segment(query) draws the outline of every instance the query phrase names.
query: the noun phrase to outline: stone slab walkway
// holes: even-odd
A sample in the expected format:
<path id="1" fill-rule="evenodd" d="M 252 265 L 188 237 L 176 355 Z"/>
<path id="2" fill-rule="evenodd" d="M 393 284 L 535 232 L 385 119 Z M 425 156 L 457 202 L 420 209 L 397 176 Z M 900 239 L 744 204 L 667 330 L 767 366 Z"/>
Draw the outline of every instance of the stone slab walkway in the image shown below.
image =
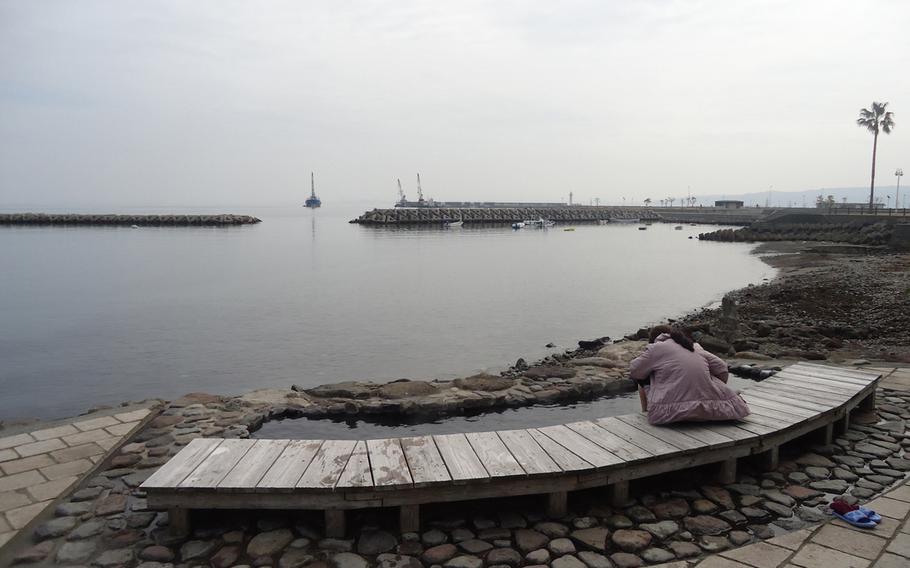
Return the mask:
<path id="1" fill-rule="evenodd" d="M 894 368 L 888 367 L 886 368 L 875 368 L 871 370 L 880 371 L 884 375 L 879 385 L 880 388 L 902 391 L 910 391 L 910 368 Z"/>
<path id="2" fill-rule="evenodd" d="M 64 494 L 98 463 L 105 459 L 110 450 L 138 429 L 151 412 L 150 405 L 97 412 L 69 420 L 22 429 L 14 433 L 2 432 L 0 439 L 0 549 L 59 497 Z"/>

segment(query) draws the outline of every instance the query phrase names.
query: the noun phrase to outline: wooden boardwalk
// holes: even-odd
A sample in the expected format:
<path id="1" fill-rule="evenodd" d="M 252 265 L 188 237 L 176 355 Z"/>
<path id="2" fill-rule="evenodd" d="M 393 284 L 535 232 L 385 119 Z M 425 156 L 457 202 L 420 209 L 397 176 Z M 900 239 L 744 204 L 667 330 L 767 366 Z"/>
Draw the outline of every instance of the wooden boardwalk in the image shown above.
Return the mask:
<path id="1" fill-rule="evenodd" d="M 641 413 L 529 429 L 368 440 L 251 440 L 210 438 L 194 440 L 142 484 L 151 507 L 169 509 L 174 531 L 187 531 L 189 509 L 233 508 L 314 509 L 326 511 L 327 533 L 336 536 L 344 534 L 344 509 L 401 506 L 401 531 L 416 531 L 419 526 L 418 505 L 425 503 L 530 494 L 547 494 L 549 512 L 556 517 L 565 513 L 567 491 L 610 485 L 614 503 L 627 501 L 629 480 L 714 462 L 720 463 L 720 482 L 733 482 L 737 458 L 759 454 L 767 468 L 775 468 L 780 444 L 819 429 L 828 443 L 837 430 L 847 429 L 850 410 L 862 403 L 873 407 L 878 373 L 799 363 L 742 392 L 753 414 L 740 421 L 652 426 Z"/>

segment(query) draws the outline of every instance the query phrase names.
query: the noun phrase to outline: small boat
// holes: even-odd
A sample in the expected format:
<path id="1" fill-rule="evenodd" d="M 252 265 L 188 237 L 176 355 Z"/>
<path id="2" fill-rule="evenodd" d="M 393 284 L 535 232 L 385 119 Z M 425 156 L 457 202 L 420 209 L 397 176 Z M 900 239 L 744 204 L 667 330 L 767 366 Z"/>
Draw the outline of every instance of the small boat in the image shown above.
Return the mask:
<path id="1" fill-rule="evenodd" d="M 642 231 L 647 230 L 647 226 L 640 226 L 639 225 L 638 230 Z"/>
<path id="2" fill-rule="evenodd" d="M 520 229 L 524 228 L 525 224 L 522 222 L 516 222 L 511 225 L 512 229 Z"/>
<path id="3" fill-rule="evenodd" d="M 572 232 L 576 230 L 574 227 L 569 227 L 562 229 L 567 232 Z"/>
<path id="4" fill-rule="evenodd" d="M 681 230 L 684 228 L 680 225 L 674 227 L 674 230 Z"/>
<path id="5" fill-rule="evenodd" d="M 444 226 L 447 228 L 455 228 L 463 226 L 463 222 L 464 221 L 460 220 L 458 221 L 446 222 Z"/>
<path id="6" fill-rule="evenodd" d="M 305 207 L 313 209 L 321 207 L 321 200 L 316 196 L 315 192 L 314 175 L 311 171 L 311 195 L 305 202 Z"/>
<path id="7" fill-rule="evenodd" d="M 524 227 L 533 228 L 547 228 L 555 226 L 555 222 L 550 220 L 540 218 L 536 220 L 526 220 L 522 223 Z"/>

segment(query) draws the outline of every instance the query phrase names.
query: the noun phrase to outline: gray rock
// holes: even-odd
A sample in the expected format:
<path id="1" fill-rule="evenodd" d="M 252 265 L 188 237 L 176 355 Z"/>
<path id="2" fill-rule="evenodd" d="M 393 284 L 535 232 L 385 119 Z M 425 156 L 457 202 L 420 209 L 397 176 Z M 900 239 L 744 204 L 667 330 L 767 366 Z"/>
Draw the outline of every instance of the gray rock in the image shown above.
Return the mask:
<path id="1" fill-rule="evenodd" d="M 819 467 L 810 466 L 805 468 L 805 472 L 808 476 L 810 478 L 815 480 L 826 479 L 830 476 L 829 470 L 825 468 Z"/>
<path id="2" fill-rule="evenodd" d="M 545 547 L 549 539 L 546 535 L 535 530 L 525 529 L 517 529 L 514 533 L 514 537 L 517 548 L 522 552 L 525 553 Z"/>
<path id="3" fill-rule="evenodd" d="M 395 548 L 398 543 L 396 538 L 388 532 L 382 531 L 363 531 L 360 536 L 357 542 L 357 551 L 359 554 L 371 556 L 387 552 Z"/>
<path id="4" fill-rule="evenodd" d="M 187 562 L 192 560 L 205 559 L 217 549 L 219 545 L 217 541 L 212 541 L 192 540 L 183 544 L 180 549 L 180 557 L 183 562 Z"/>
<path id="5" fill-rule="evenodd" d="M 457 549 L 455 545 L 448 543 L 446 544 L 438 545 L 425 550 L 421 556 L 421 558 L 426 565 L 436 565 L 441 564 L 455 556 Z"/>
<path id="6" fill-rule="evenodd" d="M 825 480 L 821 481 L 815 481 L 810 483 L 809 486 L 813 489 L 827 493 L 838 494 L 842 494 L 847 490 L 848 486 L 847 482 L 840 480 Z"/>
<path id="7" fill-rule="evenodd" d="M 589 551 L 581 551 L 577 553 L 577 557 L 589 568 L 612 568 L 612 564 L 608 558 L 601 554 Z"/>
<path id="8" fill-rule="evenodd" d="M 348 552 L 340 552 L 331 557 L 331 565 L 335 568 L 369 568 L 369 562 L 362 557 L 354 553 Z"/>
<path id="9" fill-rule="evenodd" d="M 793 498 L 777 490 L 766 490 L 768 491 L 763 491 L 762 495 L 768 500 L 785 506 L 790 507 L 794 506 L 796 502 Z"/>
<path id="10" fill-rule="evenodd" d="M 481 554 L 493 548 L 493 546 L 488 542 L 477 539 L 471 539 L 458 543 L 458 547 L 470 554 L 476 555 Z"/>
<path id="11" fill-rule="evenodd" d="M 483 560 L 474 556 L 463 555 L 452 558 L 443 564 L 444 568 L 483 568 Z"/>
<path id="12" fill-rule="evenodd" d="M 775 515 L 779 517 L 788 517 L 792 515 L 792 511 L 791 508 L 772 501 L 767 501 L 763 503 L 763 507 Z"/>
<path id="13" fill-rule="evenodd" d="M 457 543 L 475 538 L 475 534 L 467 528 L 460 527 L 455 529 L 451 531 L 451 538 L 452 542 Z M 506 535 L 509 535 L 508 531 L 506 531 Z"/>
<path id="14" fill-rule="evenodd" d="M 728 548 L 731 545 L 726 537 L 720 536 L 709 535 L 702 537 L 698 545 L 704 550 L 708 552 L 719 552 Z"/>
<path id="15" fill-rule="evenodd" d="M 247 545 L 247 554 L 254 559 L 263 556 L 271 556 L 287 547 L 294 539 L 294 535 L 290 529 L 280 529 L 257 534 Z"/>
<path id="16" fill-rule="evenodd" d="M 67 533 L 76 527 L 77 521 L 76 517 L 60 517 L 43 523 L 36 528 L 34 532 L 35 537 L 39 540 L 44 540 L 61 536 Z"/>
<path id="17" fill-rule="evenodd" d="M 509 548 L 497 548 L 490 551 L 485 558 L 487 565 L 506 565 L 514 567 L 520 566 L 522 559 L 520 554 L 516 550 Z"/>
<path id="18" fill-rule="evenodd" d="M 353 540 L 347 539 L 326 538 L 319 541 L 318 546 L 319 549 L 337 552 L 348 552 L 352 551 L 354 545 Z"/>
<path id="19" fill-rule="evenodd" d="M 551 564 L 551 568 L 586 568 L 586 564 L 574 556 L 570 555 L 564 555 L 554 560 Z"/>
<path id="20" fill-rule="evenodd" d="M 644 565 L 644 562 L 637 556 L 633 554 L 624 552 L 619 552 L 611 555 L 610 558 L 617 568 L 638 568 Z"/>
<path id="21" fill-rule="evenodd" d="M 174 551 L 164 546 L 158 545 L 153 545 L 145 548 L 139 553 L 140 560 L 164 563 L 171 562 L 175 557 Z"/>
<path id="22" fill-rule="evenodd" d="M 720 506 L 726 509 L 731 509 L 735 507 L 735 505 L 729 493 L 726 489 L 714 486 L 702 486 L 700 489 L 701 493 L 708 499 L 716 503 Z"/>
<path id="23" fill-rule="evenodd" d="M 213 568 L 229 568 L 235 564 L 241 553 L 240 546 L 225 546 L 221 548 L 210 558 L 209 563 Z M 260 559 L 256 559 L 257 563 Z"/>
<path id="24" fill-rule="evenodd" d="M 631 507 L 625 511 L 626 515 L 636 523 L 653 522 L 657 520 L 656 516 L 648 509 L 642 506 L 635 506 Z"/>
<path id="25" fill-rule="evenodd" d="M 57 563 L 65 565 L 73 565 L 80 564 L 88 560 L 95 551 L 96 545 L 94 541 L 83 540 L 81 541 L 64 543 L 58 550 L 56 556 Z"/>
<path id="26" fill-rule="evenodd" d="M 730 530 L 730 524 L 721 519 L 705 515 L 686 517 L 683 522 L 686 529 L 697 535 L 716 535 L 724 533 Z"/>
<path id="27" fill-rule="evenodd" d="M 575 529 L 584 529 L 593 527 L 597 525 L 597 519 L 588 515 L 583 517 L 579 517 L 572 520 L 572 524 Z"/>
<path id="28" fill-rule="evenodd" d="M 770 516 L 768 511 L 761 509 L 753 507 L 741 507 L 740 512 L 751 522 L 760 522 L 769 518 Z"/>
<path id="29" fill-rule="evenodd" d="M 805 526 L 806 522 L 802 520 L 797 516 L 794 515 L 788 518 L 781 518 L 774 521 L 774 525 L 782 528 L 783 530 L 788 532 L 797 530 Z"/>
<path id="30" fill-rule="evenodd" d="M 595 527 L 587 529 L 582 529 L 574 531 L 570 535 L 573 540 L 585 548 L 603 552 L 608 549 L 607 541 L 610 535 L 610 531 L 604 527 Z"/>
<path id="31" fill-rule="evenodd" d="M 127 549 L 109 550 L 105 551 L 92 562 L 92 565 L 102 568 L 111 568 L 125 566 L 131 566 L 134 560 L 134 553 L 132 549 L 126 548 Z"/>
<path id="32" fill-rule="evenodd" d="M 825 513 L 814 507 L 801 506 L 796 509 L 797 516 L 801 519 L 808 522 L 820 522 L 828 519 L 829 518 Z"/>
<path id="33" fill-rule="evenodd" d="M 857 452 L 872 455 L 881 458 L 886 458 L 892 455 L 892 450 L 878 445 L 866 442 L 857 443 L 854 449 Z"/>
<path id="34" fill-rule="evenodd" d="M 67 535 L 66 539 L 72 541 L 85 539 L 96 536 L 102 532 L 105 526 L 105 522 L 100 520 L 93 520 L 81 524 Z"/>
<path id="35" fill-rule="evenodd" d="M 628 552 L 637 552 L 645 549 L 650 545 L 653 537 L 651 533 L 644 530 L 622 529 L 613 533 L 611 538 L 613 543 L 622 550 Z"/>
<path id="36" fill-rule="evenodd" d="M 563 524 L 555 522 L 542 522 L 534 525 L 535 530 L 551 538 L 556 538 L 568 536 L 570 532 L 569 528 Z"/>
<path id="37" fill-rule="evenodd" d="M 761 489 L 758 485 L 743 483 L 736 483 L 725 485 L 726 489 L 740 495 L 744 495 L 759 496 Z"/>
<path id="38" fill-rule="evenodd" d="M 55 509 L 55 516 L 62 517 L 72 516 L 76 517 L 93 512 L 94 506 L 92 502 L 82 501 L 84 502 L 67 502 L 57 505 Z"/>
<path id="39" fill-rule="evenodd" d="M 694 544 L 689 542 L 683 542 L 675 541 L 668 544 L 669 547 L 678 558 L 688 558 L 698 556 L 701 552 L 700 548 Z"/>
<path id="40" fill-rule="evenodd" d="M 446 543 L 449 537 L 444 532 L 437 529 L 432 529 L 421 534 L 421 539 L 424 544 L 428 546 L 435 546 Z"/>
<path id="41" fill-rule="evenodd" d="M 12 564 L 31 564 L 39 562 L 43 560 L 53 551 L 55 544 L 53 541 L 46 541 L 30 547 L 29 548 L 17 553 L 13 558 Z"/>
<path id="42" fill-rule="evenodd" d="M 641 557 L 646 561 L 653 564 L 662 563 L 675 559 L 675 554 L 666 550 L 658 548 L 650 548 L 641 552 Z"/>
<path id="43" fill-rule="evenodd" d="M 804 473 L 800 471 L 796 471 L 788 474 L 788 479 L 793 482 L 799 484 L 807 482 L 809 480 L 809 476 Z"/>
<path id="44" fill-rule="evenodd" d="M 423 566 L 418 559 L 407 555 L 400 555 L 385 553 L 377 556 L 377 568 L 423 568 Z"/>
<path id="45" fill-rule="evenodd" d="M 744 531 L 738 530 L 734 530 L 729 533 L 729 539 L 734 546 L 741 546 L 746 543 L 751 541 L 752 539 L 751 535 Z"/>
<path id="46" fill-rule="evenodd" d="M 813 466 L 825 468 L 829 468 L 835 465 L 830 459 L 820 455 L 812 453 L 807 453 L 797 458 L 795 461 L 798 465 L 805 466 Z"/>
<path id="47" fill-rule="evenodd" d="M 609 528 L 614 529 L 630 528 L 636 525 L 629 518 L 624 515 L 620 515 L 612 515 L 605 520 L 605 522 Z"/>
<path id="48" fill-rule="evenodd" d="M 313 556 L 307 553 L 307 551 L 302 549 L 293 549 L 293 548 L 286 551 L 279 559 L 279 568 L 300 568 L 305 565 L 310 564 L 313 560 Z"/>
<path id="49" fill-rule="evenodd" d="M 542 548 L 530 552 L 526 554 L 525 558 L 529 564 L 547 564 L 550 560 L 550 552 L 546 549 Z"/>
<path id="50" fill-rule="evenodd" d="M 560 556 L 576 552 L 575 546 L 571 540 L 567 538 L 555 538 L 548 544 L 548 548 L 554 556 Z"/>
<path id="51" fill-rule="evenodd" d="M 667 520 L 656 523 L 649 523 L 641 524 L 640 528 L 647 531 L 659 539 L 664 540 L 676 533 L 679 529 L 678 522 Z"/>

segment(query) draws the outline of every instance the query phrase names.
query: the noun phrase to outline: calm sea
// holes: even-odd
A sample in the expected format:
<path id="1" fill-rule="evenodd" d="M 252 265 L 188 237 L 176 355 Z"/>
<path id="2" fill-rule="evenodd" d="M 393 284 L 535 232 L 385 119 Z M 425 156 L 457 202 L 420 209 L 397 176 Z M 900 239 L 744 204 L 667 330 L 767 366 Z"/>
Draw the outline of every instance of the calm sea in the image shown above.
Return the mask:
<path id="1" fill-rule="evenodd" d="M 315 212 L 300 208 L 229 211 L 262 217 L 260 225 L 228 228 L 178 228 L 0 227 L 0 419 L 53 418 L 76 414 L 92 406 L 151 397 L 172 398 L 194 390 L 229 395 L 265 387 L 308 386 L 351 379 L 382 381 L 399 378 L 449 378 L 485 370 L 497 372 L 521 357 L 530 360 L 574 346 L 577 339 L 620 335 L 668 316 L 676 316 L 719 299 L 723 292 L 771 277 L 773 271 L 750 253 L 750 245 L 701 242 L 688 238 L 710 227 L 655 225 L 641 232 L 636 225 L 578 226 L 575 231 L 496 228 L 376 228 L 347 224 L 365 208 L 328 206 Z"/>

